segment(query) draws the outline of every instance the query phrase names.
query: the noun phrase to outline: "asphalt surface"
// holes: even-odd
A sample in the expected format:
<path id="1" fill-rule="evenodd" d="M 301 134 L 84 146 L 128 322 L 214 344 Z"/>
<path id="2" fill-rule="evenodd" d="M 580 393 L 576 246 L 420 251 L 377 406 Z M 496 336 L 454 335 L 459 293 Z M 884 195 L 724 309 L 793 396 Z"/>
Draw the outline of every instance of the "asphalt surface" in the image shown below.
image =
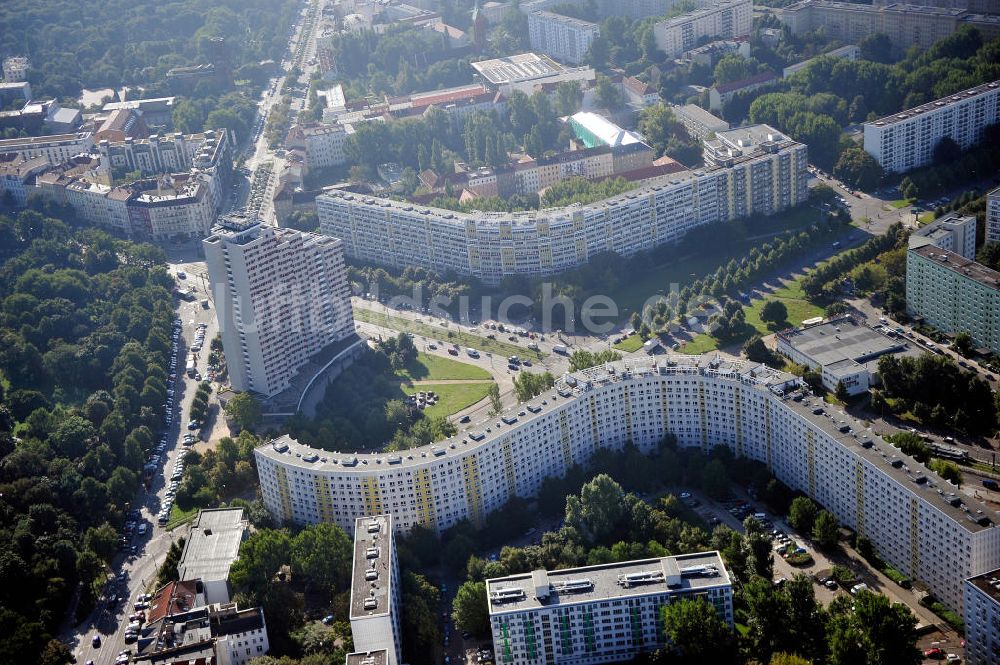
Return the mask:
<path id="1" fill-rule="evenodd" d="M 172 469 L 182 445 L 181 440 L 188 431 L 186 427 L 197 382 L 184 374 L 185 361 L 194 340 L 195 328 L 201 322 L 208 324 L 205 338 L 206 343 L 196 363 L 198 370 L 204 375 L 207 371 L 208 342 L 216 335 L 217 327 L 213 308 L 205 309 L 198 302 L 208 296 L 196 275 L 189 273 L 187 279 L 178 281 L 194 291 L 196 298 L 190 302 L 181 301 L 176 314 L 182 321 L 181 336 L 177 353 L 176 380 L 170 383 L 175 392 L 171 402 L 173 421 L 166 431 L 167 442 L 163 460 L 153 477 L 148 491 L 143 490 L 134 498 L 133 505 L 141 506 L 140 525 L 145 525 L 146 534 L 132 536 L 129 543 L 139 548 L 135 556 L 123 552 L 113 563 L 108 584 L 94 611 L 87 619 L 63 636 L 80 663 L 111 664 L 122 650 L 135 648 L 134 644 L 126 646 L 124 635 L 134 603 L 140 594 L 151 592 L 158 572 L 173 541 L 187 533 L 184 526 L 169 532 L 157 524 L 157 515 L 162 505 Z M 94 635 L 100 635 L 102 644 L 96 649 L 91 642 Z M 189 267 L 186 263 L 170 265 L 174 274 L 178 266 Z M 111 603 L 112 594 L 124 599 Z"/>

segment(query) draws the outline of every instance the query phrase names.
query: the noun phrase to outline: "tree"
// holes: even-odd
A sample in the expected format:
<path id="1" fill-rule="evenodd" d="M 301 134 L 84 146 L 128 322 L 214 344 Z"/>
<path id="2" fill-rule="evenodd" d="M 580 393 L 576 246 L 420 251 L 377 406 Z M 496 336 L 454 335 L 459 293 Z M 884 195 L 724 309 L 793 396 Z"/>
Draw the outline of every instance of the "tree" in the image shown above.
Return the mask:
<path id="1" fill-rule="evenodd" d="M 489 614 L 485 582 L 477 582 L 467 581 L 458 588 L 452 606 L 452 618 L 455 624 L 460 630 L 468 632 L 480 639 L 490 634 Z"/>
<path id="2" fill-rule="evenodd" d="M 862 59 L 885 64 L 892 62 L 893 46 L 890 37 L 884 33 L 875 33 L 860 40 L 859 45 Z"/>
<path id="3" fill-rule="evenodd" d="M 838 401 L 843 402 L 841 403 L 849 401 L 850 395 L 846 386 L 842 380 L 838 380 L 835 389 L 834 395 Z"/>
<path id="4" fill-rule="evenodd" d="M 277 572 L 281 565 L 288 563 L 291 541 L 286 531 L 269 529 L 263 529 L 252 534 L 240 546 L 239 557 L 230 569 L 230 580 L 234 587 L 247 589 L 256 594 L 262 593 L 271 579 Z"/>
<path id="5" fill-rule="evenodd" d="M 768 665 L 811 665 L 812 661 L 806 659 L 796 654 L 783 653 L 775 653 L 771 658 Z"/>
<path id="6" fill-rule="evenodd" d="M 995 242 L 991 241 L 985 243 L 980 249 L 977 255 L 977 262 L 981 263 L 995 270 L 1000 270 L 1000 242 Z"/>
<path id="7" fill-rule="evenodd" d="M 861 190 L 870 191 L 878 187 L 884 175 L 883 167 L 866 151 L 860 147 L 850 147 L 841 152 L 834 167 L 834 175 L 850 186 Z"/>
<path id="8" fill-rule="evenodd" d="M 945 480 L 961 487 L 963 477 L 960 467 L 953 462 L 939 459 L 931 460 L 929 468 L 940 476 Z"/>
<path id="9" fill-rule="evenodd" d="M 919 190 L 909 176 L 905 176 L 900 183 L 899 188 L 901 194 L 904 199 L 915 199 L 919 197 Z"/>
<path id="10" fill-rule="evenodd" d="M 609 77 L 598 75 L 595 90 L 596 98 L 599 105 L 603 108 L 613 112 L 618 110 L 624 105 L 624 97 L 621 90 Z"/>
<path id="11" fill-rule="evenodd" d="M 292 539 L 290 561 L 294 574 L 302 574 L 318 590 L 331 596 L 335 590 L 345 588 L 350 580 L 353 548 L 351 540 L 339 526 L 327 523 L 321 523 L 306 527 Z"/>
<path id="12" fill-rule="evenodd" d="M 491 405 L 490 410 L 492 415 L 498 415 L 502 410 L 502 403 L 499 388 L 497 384 L 493 382 L 488 391 L 488 397 Z"/>
<path id="13" fill-rule="evenodd" d="M 649 106 L 641 111 L 638 127 L 639 131 L 658 156 L 662 156 L 666 151 L 671 138 L 675 135 L 677 122 L 673 113 L 666 104 L 660 103 Z"/>
<path id="14" fill-rule="evenodd" d="M 751 66 L 749 62 L 739 54 L 733 53 L 728 53 L 719 60 L 715 67 L 713 76 L 715 84 L 719 85 L 733 82 L 748 78 L 751 73 Z"/>
<path id="15" fill-rule="evenodd" d="M 794 498 L 791 504 L 788 517 L 790 525 L 797 531 L 801 533 L 809 533 L 812 531 L 816 518 L 819 511 L 818 507 L 812 499 L 804 496 Z"/>
<path id="16" fill-rule="evenodd" d="M 782 302 L 778 300 L 768 300 L 763 305 L 760 316 L 762 321 L 778 324 L 786 321 L 788 314 L 786 305 Z"/>
<path id="17" fill-rule="evenodd" d="M 956 334 L 953 343 L 953 347 L 955 351 L 964 357 L 969 358 L 973 356 L 975 352 L 975 346 L 970 334 L 964 331 Z"/>
<path id="18" fill-rule="evenodd" d="M 812 535 L 813 539 L 821 549 L 829 550 L 835 548 L 839 540 L 839 524 L 835 516 L 826 510 L 821 510 L 817 516 L 812 531 Z"/>
<path id="19" fill-rule="evenodd" d="M 225 411 L 228 417 L 236 424 L 239 429 L 252 429 L 261 422 L 262 414 L 262 408 L 260 402 L 248 392 L 244 392 L 236 395 L 228 401 L 225 407 Z"/>
<path id="20" fill-rule="evenodd" d="M 578 111 L 583 101 L 583 93 L 579 81 L 563 81 L 556 86 L 556 97 L 554 101 L 554 108 L 556 113 L 561 116 L 572 115 Z"/>
<path id="21" fill-rule="evenodd" d="M 595 544 L 603 541 L 614 532 L 625 513 L 624 497 L 625 493 L 619 484 L 606 474 L 601 474 L 596 476 L 582 487 L 579 496 L 571 495 L 566 498 L 565 523 L 578 531 L 588 543 Z"/>
<path id="22" fill-rule="evenodd" d="M 703 598 L 681 599 L 666 605 L 660 610 L 666 637 L 675 656 L 669 662 L 681 665 L 701 665 L 705 663 L 729 663 L 736 662 L 736 647 L 734 638 L 727 625 L 718 615 L 714 607 Z"/>

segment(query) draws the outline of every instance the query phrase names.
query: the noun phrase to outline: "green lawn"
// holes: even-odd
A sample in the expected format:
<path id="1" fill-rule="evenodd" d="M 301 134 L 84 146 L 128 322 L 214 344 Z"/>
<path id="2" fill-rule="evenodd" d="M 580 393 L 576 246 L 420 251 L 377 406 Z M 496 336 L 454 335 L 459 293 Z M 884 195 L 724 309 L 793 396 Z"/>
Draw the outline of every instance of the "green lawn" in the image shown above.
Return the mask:
<path id="1" fill-rule="evenodd" d="M 636 351 L 642 347 L 644 343 L 640 336 L 634 333 L 619 343 L 614 345 L 614 348 L 627 353 Z"/>
<path id="2" fill-rule="evenodd" d="M 900 199 L 889 202 L 890 206 L 895 209 L 899 209 L 913 204 L 916 199 Z"/>
<path id="3" fill-rule="evenodd" d="M 172 505 L 168 521 L 164 527 L 168 530 L 172 530 L 192 520 L 197 515 L 199 508 L 195 507 L 186 511 L 181 509 L 174 503 Z"/>
<path id="4" fill-rule="evenodd" d="M 928 224 L 934 220 L 935 216 L 933 211 L 927 211 L 918 215 L 918 223 L 922 225 Z"/>
<path id="5" fill-rule="evenodd" d="M 727 345 L 735 343 L 741 344 L 755 332 L 763 336 L 790 326 L 798 326 L 803 320 L 824 315 L 824 309 L 807 300 L 801 286 L 801 276 L 790 282 L 784 282 L 782 287 L 762 299 L 754 299 L 744 310 L 747 324 L 743 332 L 727 342 Z M 788 311 L 787 320 L 777 325 L 770 325 L 761 320 L 760 316 L 764 303 L 769 300 L 777 300 L 785 304 Z M 694 355 L 705 353 L 718 348 L 718 340 L 702 332 L 678 350 L 682 353 Z"/>
<path id="6" fill-rule="evenodd" d="M 408 332 L 435 340 L 439 340 L 447 344 L 458 343 L 462 348 L 471 347 L 483 352 L 489 352 L 507 357 L 513 355 L 535 359 L 541 359 L 545 354 L 527 349 L 523 346 L 503 341 L 495 340 L 458 330 L 454 324 L 447 326 L 433 325 L 401 317 L 376 312 L 367 308 L 355 306 L 354 311 L 354 318 L 358 321 L 387 327 L 402 332 Z"/>
<path id="7" fill-rule="evenodd" d="M 493 382 L 489 382 L 466 384 L 429 384 L 417 386 L 403 384 L 402 389 L 408 396 L 419 391 L 433 390 L 440 400 L 434 405 L 423 410 L 426 417 L 449 416 L 485 398 Z"/>
<path id="8" fill-rule="evenodd" d="M 489 372 L 479 367 L 474 365 L 420 352 L 414 362 L 406 368 L 396 374 L 407 381 L 459 380 L 487 380 L 491 378 Z"/>

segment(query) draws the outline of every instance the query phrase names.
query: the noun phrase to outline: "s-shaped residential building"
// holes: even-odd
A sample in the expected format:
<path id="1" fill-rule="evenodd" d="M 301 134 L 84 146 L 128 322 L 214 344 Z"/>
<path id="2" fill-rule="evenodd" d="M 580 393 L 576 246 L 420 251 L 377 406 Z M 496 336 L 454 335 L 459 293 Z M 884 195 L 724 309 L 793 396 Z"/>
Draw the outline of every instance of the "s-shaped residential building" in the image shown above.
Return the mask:
<path id="1" fill-rule="evenodd" d="M 630 441 L 645 453 L 656 449 L 668 434 L 676 435 L 678 445 L 708 450 L 717 445 L 728 446 L 734 453 L 764 462 L 776 477 L 793 489 L 808 494 L 846 525 L 871 539 L 881 556 L 902 572 L 924 583 L 951 608 L 962 608 L 962 580 L 1000 567 L 1000 534 L 987 507 L 957 493 L 952 486 L 845 414 L 799 390 L 800 378 L 753 363 L 724 361 L 708 356 L 671 356 L 666 358 L 622 361 L 563 376 L 554 389 L 491 421 L 478 423 L 448 440 L 398 453 L 348 454 L 313 449 L 284 436 L 255 450 L 264 504 L 278 520 L 303 524 L 333 521 L 348 530 L 359 516 L 390 513 L 401 532 L 420 524 L 440 532 L 464 518 L 477 522 L 515 496 L 534 496 L 546 477 L 564 475 L 573 464 L 584 464 L 601 448 L 620 450 Z"/>
<path id="2" fill-rule="evenodd" d="M 322 232 L 343 239 L 345 254 L 358 260 L 399 268 L 414 266 L 476 277 L 493 285 L 510 276 L 554 274 L 587 263 L 594 255 L 608 251 L 627 256 L 681 239 L 689 230 L 704 224 L 729 221 L 755 214 L 770 215 L 807 201 L 807 148 L 766 125 L 756 125 L 719 133 L 711 146 L 706 146 L 707 168 L 649 180 L 648 185 L 595 203 L 515 213 L 476 212 L 465 213 L 337 191 L 316 197 L 316 204 Z"/>

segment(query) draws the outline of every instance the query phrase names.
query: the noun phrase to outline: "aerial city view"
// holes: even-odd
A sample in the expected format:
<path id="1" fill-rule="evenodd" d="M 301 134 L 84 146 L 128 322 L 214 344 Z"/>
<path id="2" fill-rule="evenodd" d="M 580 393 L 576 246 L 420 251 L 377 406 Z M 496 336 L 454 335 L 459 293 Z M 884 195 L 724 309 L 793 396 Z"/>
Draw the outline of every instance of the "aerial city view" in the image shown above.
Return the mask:
<path id="1" fill-rule="evenodd" d="M 1000 665 L 1000 0 L 1 0 L 0 30 L 0 665 L 914 665 L 937 662 Z"/>

